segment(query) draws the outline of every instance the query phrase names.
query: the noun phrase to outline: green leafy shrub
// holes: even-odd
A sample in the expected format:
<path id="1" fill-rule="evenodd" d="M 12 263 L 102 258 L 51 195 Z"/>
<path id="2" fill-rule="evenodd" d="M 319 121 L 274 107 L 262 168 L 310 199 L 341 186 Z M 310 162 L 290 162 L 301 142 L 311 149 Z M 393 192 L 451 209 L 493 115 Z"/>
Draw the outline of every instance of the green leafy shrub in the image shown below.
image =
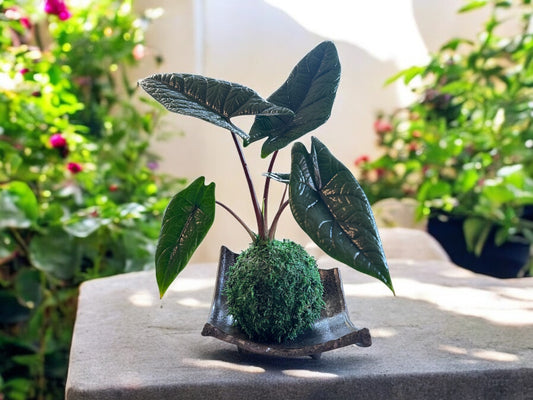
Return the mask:
<path id="1" fill-rule="evenodd" d="M 136 97 L 136 87 L 129 85 L 128 68 L 137 64 L 144 54 L 144 29 L 156 11 L 150 10 L 137 16 L 130 0 L 102 0 L 69 5 L 62 0 L 34 1 L 0 1 L 0 211 L 0 399 L 62 399 L 79 283 L 87 279 L 147 268 L 153 265 L 154 244 L 159 232 L 159 217 L 166 204 L 166 189 L 179 183 L 156 173 L 157 158 L 148 152 L 149 141 L 163 109 L 154 102 Z"/>
<path id="2" fill-rule="evenodd" d="M 495 240 L 498 245 L 510 240 L 533 242 L 533 223 L 526 213 L 533 205 L 533 126 L 531 117 L 533 90 L 533 35 L 531 31 L 533 8 L 529 0 L 517 1 L 469 1 L 460 11 L 465 12 L 484 7 L 490 9 L 489 17 L 475 40 L 455 38 L 445 43 L 426 65 L 410 67 L 390 80 L 403 79 L 406 84 L 411 84 L 418 97 L 413 103 L 386 116 L 380 115 L 374 126 L 383 155 L 374 161 L 362 155 L 355 162 L 361 170 L 360 182 L 372 202 L 388 197 L 413 197 L 419 201 L 418 213 L 421 218 L 443 215 L 464 219 L 465 238 L 469 249 L 479 256 L 490 233 L 495 231 Z M 504 24 L 513 25 L 519 29 L 511 34 L 503 35 L 501 29 Z"/>

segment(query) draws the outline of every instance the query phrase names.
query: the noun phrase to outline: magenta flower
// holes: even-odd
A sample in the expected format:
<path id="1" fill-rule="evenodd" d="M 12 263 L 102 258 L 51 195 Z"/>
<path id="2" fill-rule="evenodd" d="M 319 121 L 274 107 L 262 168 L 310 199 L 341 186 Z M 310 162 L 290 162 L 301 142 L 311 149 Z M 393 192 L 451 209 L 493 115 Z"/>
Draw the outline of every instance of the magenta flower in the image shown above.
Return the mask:
<path id="1" fill-rule="evenodd" d="M 60 20 L 64 21 L 70 18 L 71 14 L 64 0 L 45 0 L 44 10 L 47 14 L 56 15 L 58 16 Z"/>
<path id="2" fill-rule="evenodd" d="M 76 174 L 82 171 L 82 166 L 79 164 L 74 162 L 70 162 L 67 164 L 67 168 L 71 173 Z"/>
<path id="3" fill-rule="evenodd" d="M 57 133 L 57 134 L 52 135 L 49 140 L 50 145 L 54 148 L 63 148 L 67 146 L 67 144 L 66 140 L 61 133 Z"/>
<path id="4" fill-rule="evenodd" d="M 29 18 L 27 17 L 21 17 L 19 21 L 23 27 L 27 29 L 31 29 L 32 25 L 32 24 Z"/>

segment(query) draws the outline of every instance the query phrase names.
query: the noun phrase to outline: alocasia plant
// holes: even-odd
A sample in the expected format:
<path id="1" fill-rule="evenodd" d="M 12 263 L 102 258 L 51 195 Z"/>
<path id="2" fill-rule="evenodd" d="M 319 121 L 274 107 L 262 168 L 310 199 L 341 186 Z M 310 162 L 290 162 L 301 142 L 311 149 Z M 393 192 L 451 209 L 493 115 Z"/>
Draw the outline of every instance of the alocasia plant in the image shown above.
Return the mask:
<path id="1" fill-rule="evenodd" d="M 200 177 L 171 200 L 165 213 L 156 256 L 156 274 L 161 297 L 184 267 L 213 223 L 216 203 L 230 212 L 249 233 L 254 245 L 273 241 L 280 215 L 289 206 L 296 221 L 317 245 L 333 258 L 359 271 L 377 278 L 394 291 L 375 221 L 365 194 L 352 174 L 319 140 L 313 137 L 310 152 L 299 142 L 293 143 L 291 173 L 274 173 L 273 169 L 278 152 L 328 120 L 335 97 L 340 78 L 340 65 L 336 48 L 332 42 L 323 42 L 306 55 L 295 67 L 283 85 L 266 100 L 249 88 L 236 84 L 196 75 L 171 73 L 153 75 L 141 80 L 139 85 L 170 111 L 199 118 L 229 130 L 243 167 L 256 217 L 257 231 L 253 231 L 229 208 L 215 199 L 215 183 L 204 186 L 204 178 Z M 271 158 L 262 198 L 258 198 L 244 158 L 240 138 L 245 146 L 265 138 L 260 156 Z M 287 185 L 282 200 L 270 224 L 267 219 L 269 189 L 272 179 Z M 233 124 L 230 118 L 242 115 L 257 115 L 249 134 Z"/>

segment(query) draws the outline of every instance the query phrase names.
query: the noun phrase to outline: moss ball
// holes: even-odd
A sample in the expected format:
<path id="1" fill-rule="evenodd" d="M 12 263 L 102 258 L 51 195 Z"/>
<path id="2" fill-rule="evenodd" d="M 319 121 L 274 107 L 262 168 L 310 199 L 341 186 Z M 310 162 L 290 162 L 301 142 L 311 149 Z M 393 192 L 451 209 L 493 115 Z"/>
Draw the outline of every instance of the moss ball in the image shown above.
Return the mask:
<path id="1" fill-rule="evenodd" d="M 316 262 L 300 245 L 287 240 L 281 241 L 256 242 L 239 255 L 235 263 L 228 271 L 225 290 L 229 313 L 234 317 L 234 322 L 250 339 L 265 342 L 280 342 L 293 339 L 312 325 L 319 317 L 325 305 L 323 299 L 323 288 Z"/>

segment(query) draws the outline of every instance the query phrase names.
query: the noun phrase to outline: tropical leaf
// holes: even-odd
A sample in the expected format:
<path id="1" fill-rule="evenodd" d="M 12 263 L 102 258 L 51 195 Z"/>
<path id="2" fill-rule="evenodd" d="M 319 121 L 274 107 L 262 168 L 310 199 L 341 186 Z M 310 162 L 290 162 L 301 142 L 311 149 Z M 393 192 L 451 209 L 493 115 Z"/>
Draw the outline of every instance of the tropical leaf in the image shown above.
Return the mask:
<path id="1" fill-rule="evenodd" d="M 327 41 L 321 43 L 307 54 L 295 67 L 283 85 L 266 100 L 270 102 L 294 111 L 294 115 L 257 116 L 250 132 L 250 139 L 247 144 L 268 137 L 263 145 L 261 154 L 263 158 L 269 154 L 284 147 L 296 139 L 315 129 L 328 120 L 335 97 L 340 78 L 340 64 L 336 48 L 332 42 Z"/>
<path id="2" fill-rule="evenodd" d="M 323 144 L 313 137 L 312 141 L 311 152 L 307 153 L 304 144 L 294 143 L 292 150 L 292 159 L 289 189 L 289 197 L 291 209 L 296 221 L 315 243 L 330 256 L 359 271 L 379 279 L 394 292 L 385 256 L 370 205 L 360 185 L 347 168 L 333 156 Z"/>
<path id="3" fill-rule="evenodd" d="M 209 230 L 214 220 L 215 208 L 215 184 L 204 185 L 204 177 L 199 177 L 186 188 L 175 195 L 168 204 L 164 214 L 155 256 L 156 268 L 156 276 L 161 298 L 180 272 L 184 269 L 191 257 Z"/>
<path id="4" fill-rule="evenodd" d="M 265 100 L 250 88 L 238 84 L 191 74 L 165 73 L 167 74 L 155 74 L 139 81 L 139 85 L 149 94 L 169 111 L 195 117 L 229 130 L 239 135 L 244 139 L 248 139 L 248 135 L 229 120 L 233 117 L 247 115 L 275 115 L 279 114 L 292 115 L 292 111 L 283 107 L 280 107 Z"/>

